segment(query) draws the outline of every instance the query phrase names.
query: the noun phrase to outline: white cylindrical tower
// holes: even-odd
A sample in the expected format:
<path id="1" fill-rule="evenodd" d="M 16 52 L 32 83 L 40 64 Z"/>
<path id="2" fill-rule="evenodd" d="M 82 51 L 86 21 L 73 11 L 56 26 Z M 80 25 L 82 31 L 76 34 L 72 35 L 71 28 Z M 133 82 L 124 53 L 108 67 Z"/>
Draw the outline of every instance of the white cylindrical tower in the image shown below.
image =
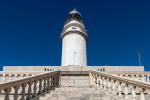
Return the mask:
<path id="1" fill-rule="evenodd" d="M 62 43 L 62 57 L 61 66 L 67 66 L 71 65 L 76 66 L 87 66 L 87 62 L 86 49 L 86 44 L 87 34 L 85 30 L 85 28 L 82 22 L 81 15 L 78 11 L 75 10 L 71 11 L 68 15 L 67 20 L 64 26 L 63 31 L 61 35 Z"/>

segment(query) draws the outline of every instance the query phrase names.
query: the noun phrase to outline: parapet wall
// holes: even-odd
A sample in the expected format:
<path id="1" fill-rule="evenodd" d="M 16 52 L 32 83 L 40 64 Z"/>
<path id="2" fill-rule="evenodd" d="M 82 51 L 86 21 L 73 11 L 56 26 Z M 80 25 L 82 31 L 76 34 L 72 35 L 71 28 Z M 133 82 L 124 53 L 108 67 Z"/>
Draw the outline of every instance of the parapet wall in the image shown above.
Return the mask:
<path id="1" fill-rule="evenodd" d="M 144 72 L 144 66 L 4 66 L 3 69 L 3 71 L 29 71 L 27 72 L 32 71 L 37 71 L 35 72 L 40 71 L 38 72 L 45 71 L 59 71 L 57 70 L 64 71 L 90 71 L 90 70 L 102 72 Z"/>

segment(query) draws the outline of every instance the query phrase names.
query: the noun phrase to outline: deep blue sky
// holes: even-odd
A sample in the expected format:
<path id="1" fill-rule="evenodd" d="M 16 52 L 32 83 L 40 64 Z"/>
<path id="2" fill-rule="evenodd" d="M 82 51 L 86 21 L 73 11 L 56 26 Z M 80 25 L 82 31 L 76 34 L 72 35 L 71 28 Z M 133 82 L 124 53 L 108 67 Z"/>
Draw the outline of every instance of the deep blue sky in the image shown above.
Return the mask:
<path id="1" fill-rule="evenodd" d="M 87 52 L 88 58 L 88 65 L 138 65 L 138 51 L 141 50 L 141 57 L 142 65 L 144 65 L 146 70 L 150 70 L 150 2 L 143 0 L 80 0 L 1 0 L 0 3 L 0 66 L 13 65 L 60 65 L 61 59 L 61 44 L 60 35 L 67 15 L 74 7 L 81 12 L 86 28 L 88 31 Z"/>

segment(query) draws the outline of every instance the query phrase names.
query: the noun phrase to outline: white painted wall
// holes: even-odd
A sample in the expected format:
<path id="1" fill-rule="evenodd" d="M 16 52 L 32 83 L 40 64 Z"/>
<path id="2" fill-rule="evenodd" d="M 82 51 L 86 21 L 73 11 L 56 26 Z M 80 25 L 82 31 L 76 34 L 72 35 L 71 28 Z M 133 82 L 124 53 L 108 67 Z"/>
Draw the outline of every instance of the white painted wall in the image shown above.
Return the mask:
<path id="1" fill-rule="evenodd" d="M 82 66 L 87 66 L 87 62 L 86 51 L 86 42 L 85 38 L 81 35 L 77 33 L 72 33 L 74 32 L 70 33 L 64 36 L 62 40 L 62 64 L 60 65 L 65 66 L 71 65 Z"/>

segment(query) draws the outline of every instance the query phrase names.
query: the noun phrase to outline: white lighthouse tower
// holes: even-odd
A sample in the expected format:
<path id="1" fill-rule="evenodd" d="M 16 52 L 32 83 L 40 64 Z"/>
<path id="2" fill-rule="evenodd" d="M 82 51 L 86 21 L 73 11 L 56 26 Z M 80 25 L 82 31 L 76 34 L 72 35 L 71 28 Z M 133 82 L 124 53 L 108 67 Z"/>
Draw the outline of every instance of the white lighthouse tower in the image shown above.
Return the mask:
<path id="1" fill-rule="evenodd" d="M 67 19 L 67 20 L 64 26 L 63 31 L 61 35 L 62 43 L 62 57 L 61 66 L 71 66 L 69 65 L 78 66 L 87 66 L 87 62 L 86 49 L 86 44 L 87 34 L 85 30 L 85 27 L 82 22 L 81 14 L 75 9 L 69 13 Z"/>

